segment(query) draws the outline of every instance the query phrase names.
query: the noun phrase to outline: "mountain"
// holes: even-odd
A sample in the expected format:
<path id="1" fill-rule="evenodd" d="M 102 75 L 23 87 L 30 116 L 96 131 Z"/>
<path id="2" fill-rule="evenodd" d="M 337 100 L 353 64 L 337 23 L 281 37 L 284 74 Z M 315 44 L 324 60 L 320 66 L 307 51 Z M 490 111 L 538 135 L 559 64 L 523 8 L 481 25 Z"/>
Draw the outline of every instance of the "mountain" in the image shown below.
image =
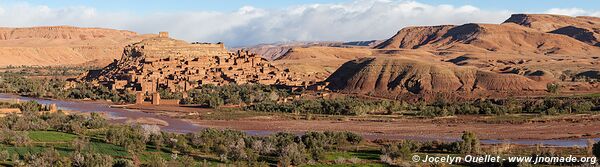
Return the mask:
<path id="1" fill-rule="evenodd" d="M 232 50 L 237 50 L 242 49 L 250 51 L 252 53 L 260 55 L 265 58 L 269 60 L 275 60 L 284 55 L 291 49 L 296 48 L 321 47 L 328 47 L 349 48 L 372 47 L 384 41 L 380 40 L 370 40 L 366 41 L 354 41 L 346 42 L 324 41 L 302 42 L 287 42 L 267 44 L 262 44 L 246 47 L 229 49 Z"/>
<path id="2" fill-rule="evenodd" d="M 441 94 L 446 93 L 451 94 L 489 92 L 494 92 L 508 94 L 512 94 L 531 91 L 545 91 L 547 82 L 543 81 L 539 81 L 519 75 L 513 74 L 500 74 L 471 67 L 460 67 L 450 64 L 446 64 L 422 61 L 403 57 L 382 55 L 371 58 L 363 58 L 347 62 L 326 80 L 331 83 L 330 88 L 343 92 L 365 94 L 391 98 L 398 98 L 398 96 L 407 96 Z"/>
<path id="3" fill-rule="evenodd" d="M 438 40 L 451 29 L 456 26 L 450 25 L 441 25 L 439 26 L 430 26 L 414 27 L 410 27 L 404 28 L 391 38 L 375 46 L 374 48 L 379 49 L 407 48 L 408 49 L 416 49 L 424 45 L 426 45 Z"/>
<path id="4" fill-rule="evenodd" d="M 600 36 L 600 18 L 595 17 L 583 16 L 574 17 L 568 16 L 557 15 L 539 14 L 514 14 L 508 19 L 503 23 L 514 23 L 523 26 L 535 29 L 543 32 L 547 32 L 557 34 L 565 35 L 576 39 L 591 45 L 600 46 L 599 42 Z"/>
<path id="5" fill-rule="evenodd" d="M 462 52 L 493 53 L 537 54 L 587 55 L 600 53 L 600 49 L 564 35 L 543 32 L 515 24 L 477 24 L 471 23 L 458 26 L 444 26 L 414 27 L 406 28 L 399 31 L 395 36 L 375 47 L 378 49 L 394 49 L 398 48 L 409 49 L 425 49 L 430 50 Z"/>
<path id="6" fill-rule="evenodd" d="M 53 66 L 76 65 L 86 64 L 97 66 L 103 66 L 111 62 L 121 54 L 124 46 L 138 41 L 153 35 L 140 35 L 134 32 L 122 30 L 118 30 L 99 28 L 83 28 L 67 26 L 47 26 L 45 27 L 15 28 L 0 28 L 0 56 L 4 59 L 0 62 L 0 66 L 19 66 L 23 65 L 32 66 Z"/>
<path id="7" fill-rule="evenodd" d="M 597 40 L 600 18 L 590 17 L 574 17 L 555 15 L 539 15 L 517 14 L 500 24 L 487 24 L 469 23 L 461 25 L 448 25 L 407 27 L 400 30 L 392 37 L 373 47 L 371 56 L 346 62 L 326 79 L 330 82 L 329 88 L 335 91 L 368 95 L 390 98 L 431 98 L 439 95 L 457 98 L 474 98 L 490 96 L 501 97 L 520 95 L 544 94 L 547 83 L 558 83 L 563 86 L 562 91 L 571 92 L 600 92 L 600 84 L 592 82 L 600 79 L 597 74 L 600 69 L 600 48 Z"/>
<path id="8" fill-rule="evenodd" d="M 293 72 L 302 74 L 311 75 L 318 80 L 323 80 L 326 78 L 344 63 L 351 60 L 358 58 L 371 56 L 372 54 L 371 50 L 367 48 L 353 48 L 333 47 L 314 46 L 310 47 L 297 47 L 291 48 L 283 55 L 273 61 L 273 64 L 288 69 Z"/>

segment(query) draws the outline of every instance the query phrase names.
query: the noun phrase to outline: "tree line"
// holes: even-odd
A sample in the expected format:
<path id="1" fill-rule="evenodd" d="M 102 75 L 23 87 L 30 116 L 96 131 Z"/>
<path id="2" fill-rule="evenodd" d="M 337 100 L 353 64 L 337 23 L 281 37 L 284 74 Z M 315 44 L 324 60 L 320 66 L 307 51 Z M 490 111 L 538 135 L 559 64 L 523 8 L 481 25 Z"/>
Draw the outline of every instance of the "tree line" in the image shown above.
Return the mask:
<path id="1" fill-rule="evenodd" d="M 135 94 L 129 92 L 123 91 L 112 90 L 105 86 L 88 83 L 68 82 L 62 79 L 52 78 L 33 79 L 15 75 L 8 75 L 4 74 L 0 76 L 0 93 L 13 93 L 29 97 L 63 99 L 80 99 L 103 100 L 110 100 L 117 103 L 121 102 L 124 103 L 130 103 L 135 102 Z"/>
<path id="2" fill-rule="evenodd" d="M 317 98 L 313 99 L 299 98 L 282 103 L 282 99 L 301 95 L 304 92 L 294 92 L 288 89 L 283 89 L 272 86 L 256 84 L 245 84 L 241 85 L 229 84 L 220 86 L 210 85 L 204 85 L 186 92 L 170 92 L 165 89 L 158 89 L 162 99 L 180 99 L 182 104 L 190 104 L 199 105 L 211 108 L 218 108 L 225 105 L 238 106 L 245 110 L 251 111 L 308 114 L 347 115 L 383 114 L 403 114 L 407 112 L 411 112 L 423 117 L 440 117 L 458 115 L 497 115 L 520 114 L 531 114 L 552 115 L 578 113 L 588 113 L 600 110 L 600 97 L 555 97 L 520 99 L 511 98 L 503 99 L 484 99 L 462 102 L 447 102 L 440 98 L 429 103 L 422 101 L 409 103 L 409 102 L 393 100 L 367 99 L 351 96 L 329 99 Z M 105 86 L 98 86 L 87 83 L 71 83 L 58 79 L 32 79 L 19 76 L 1 76 L 0 81 L 0 92 L 7 93 L 16 93 L 24 96 L 37 97 L 44 97 L 62 99 L 79 99 L 108 100 L 119 103 L 133 103 L 136 97 L 132 92 L 112 90 Z"/>

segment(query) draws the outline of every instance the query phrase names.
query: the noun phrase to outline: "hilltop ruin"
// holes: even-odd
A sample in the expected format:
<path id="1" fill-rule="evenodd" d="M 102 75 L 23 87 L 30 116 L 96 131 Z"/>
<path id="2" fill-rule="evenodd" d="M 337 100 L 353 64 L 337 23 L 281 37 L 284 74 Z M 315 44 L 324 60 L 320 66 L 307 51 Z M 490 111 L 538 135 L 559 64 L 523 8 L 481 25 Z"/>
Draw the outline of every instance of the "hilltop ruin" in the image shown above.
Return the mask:
<path id="1" fill-rule="evenodd" d="M 121 59 L 115 61 L 103 69 L 89 72 L 83 79 L 105 85 L 114 90 L 123 90 L 145 94 L 155 93 L 160 89 L 165 89 L 171 92 L 184 92 L 202 85 L 209 84 L 215 85 L 256 83 L 270 85 L 302 85 L 303 82 L 293 77 L 286 71 L 273 66 L 265 59 L 255 54 L 251 54 L 246 51 L 228 52 L 225 48 L 223 43 L 188 43 L 184 41 L 169 38 L 167 32 L 161 32 L 158 37 L 146 39 L 134 44 L 125 47 Z"/>

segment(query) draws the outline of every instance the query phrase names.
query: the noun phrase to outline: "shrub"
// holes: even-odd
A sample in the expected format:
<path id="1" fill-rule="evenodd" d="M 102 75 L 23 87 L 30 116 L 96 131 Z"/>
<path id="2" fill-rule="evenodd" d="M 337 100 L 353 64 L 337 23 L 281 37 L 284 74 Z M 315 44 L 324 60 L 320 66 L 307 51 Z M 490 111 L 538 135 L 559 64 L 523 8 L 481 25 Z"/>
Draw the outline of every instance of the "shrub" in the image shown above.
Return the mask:
<path id="1" fill-rule="evenodd" d="M 142 128 L 139 126 L 116 126 L 109 128 L 106 134 L 106 141 L 109 143 L 125 147 L 128 151 L 136 153 L 142 152 L 146 149 L 146 145 L 147 137 L 144 133 Z"/>
<path id="2" fill-rule="evenodd" d="M 24 162 L 30 166 L 42 167 L 59 166 L 67 166 L 69 161 L 65 159 L 60 156 L 59 152 L 53 149 L 47 149 L 39 153 L 33 154 L 28 154 L 24 156 Z"/>
<path id="3" fill-rule="evenodd" d="M 238 139 L 242 138 L 242 139 L 246 137 L 246 135 L 240 131 L 228 130 L 220 130 L 208 128 L 195 133 L 191 133 L 187 135 L 187 139 L 190 141 L 190 145 L 205 152 L 217 152 L 222 154 L 226 154 L 228 152 L 227 147 L 234 144 Z"/>
<path id="4" fill-rule="evenodd" d="M 464 154 L 478 154 L 480 151 L 480 142 L 478 138 L 476 137 L 475 133 L 466 131 L 467 132 L 464 132 L 461 138 L 462 138 L 462 140 L 460 144 L 460 152 Z"/>
<path id="5" fill-rule="evenodd" d="M 243 109 L 262 112 L 277 112 L 288 113 L 311 114 L 347 115 L 362 115 L 371 113 L 386 114 L 399 110 L 400 107 L 398 102 L 392 102 L 385 100 L 368 100 L 351 97 L 349 98 L 321 99 L 302 100 L 298 100 L 288 103 L 279 104 L 272 101 L 268 101 L 247 106 Z"/>
<path id="6" fill-rule="evenodd" d="M 290 144 L 283 147 L 278 155 L 279 155 L 279 165 L 282 166 L 289 166 L 293 165 L 297 166 L 305 163 L 308 161 L 308 157 L 306 155 L 306 150 L 303 148 L 305 147 L 300 144 L 294 143 L 290 143 Z"/>
<path id="7" fill-rule="evenodd" d="M 71 157 L 72 166 L 79 167 L 112 167 L 113 165 L 113 159 L 111 156 L 97 153 L 87 152 L 84 153 L 80 152 L 75 152 Z"/>
<path id="8" fill-rule="evenodd" d="M 0 162 L 6 161 L 10 158 L 10 154 L 9 154 L 8 150 L 7 150 L 4 148 L 0 148 L 2 151 L 0 151 Z"/>
<path id="9" fill-rule="evenodd" d="M 204 105 L 212 108 L 216 108 L 222 105 L 228 104 L 231 105 L 238 105 L 242 103 L 248 104 L 255 103 L 259 103 L 276 102 L 281 97 L 285 97 L 289 96 L 288 90 L 282 89 L 278 89 L 272 86 L 253 84 L 247 84 L 241 85 L 232 84 L 228 85 L 219 86 L 209 85 L 204 85 L 200 88 L 191 90 L 188 92 L 189 98 L 182 100 L 182 103 L 187 104 L 195 104 Z"/>
<path id="10" fill-rule="evenodd" d="M 186 167 L 198 166 L 197 165 L 197 164 L 193 158 L 194 157 L 186 156 L 182 156 L 177 159 L 177 160 L 181 166 Z"/>
<path id="11" fill-rule="evenodd" d="M 142 166 L 149 167 L 168 167 L 167 162 L 166 160 L 162 158 L 159 154 L 151 154 L 149 158 L 149 161 Z"/>
<path id="12" fill-rule="evenodd" d="M 79 137 L 75 139 L 74 139 L 71 144 L 72 148 L 74 148 L 75 151 L 80 152 L 85 150 L 90 147 L 90 142 L 88 138 L 86 137 Z"/>
<path id="13" fill-rule="evenodd" d="M 389 165 L 393 165 L 395 164 L 394 161 L 389 155 L 384 154 L 380 156 L 380 160 L 384 163 L 388 164 Z"/>
<path id="14" fill-rule="evenodd" d="M 584 101 L 586 102 L 577 103 L 573 104 L 572 107 L 573 111 L 578 113 L 587 112 L 591 111 L 594 106 L 595 106 L 594 103 L 593 103 L 589 101 Z"/>
<path id="15" fill-rule="evenodd" d="M 549 93 L 553 93 L 554 94 L 558 93 L 560 86 L 558 83 L 550 83 L 548 84 L 547 85 L 547 90 Z"/>
<path id="16" fill-rule="evenodd" d="M 410 140 L 404 140 L 400 142 L 395 142 L 384 144 L 381 151 L 382 153 L 393 160 L 402 159 L 402 160 L 406 160 L 411 157 L 413 153 L 418 151 L 421 147 L 421 144 L 417 142 Z"/>
<path id="17" fill-rule="evenodd" d="M 7 144 L 9 145 L 22 147 L 23 146 L 28 146 L 31 142 L 31 140 L 28 135 L 27 132 L 7 130 L 6 129 L 0 131 L 0 144 Z"/>
<path id="18" fill-rule="evenodd" d="M 113 167 L 135 167 L 135 163 L 134 165 L 133 161 L 126 159 L 115 159 L 113 163 Z"/>

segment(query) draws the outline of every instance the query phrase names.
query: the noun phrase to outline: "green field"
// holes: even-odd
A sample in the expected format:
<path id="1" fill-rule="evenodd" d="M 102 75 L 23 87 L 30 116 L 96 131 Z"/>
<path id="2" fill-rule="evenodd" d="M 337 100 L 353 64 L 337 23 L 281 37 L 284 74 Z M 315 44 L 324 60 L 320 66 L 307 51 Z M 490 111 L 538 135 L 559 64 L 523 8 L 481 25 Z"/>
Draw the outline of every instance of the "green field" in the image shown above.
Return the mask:
<path id="1" fill-rule="evenodd" d="M 33 142 L 70 142 L 74 140 L 74 139 L 78 137 L 76 135 L 58 132 L 48 131 L 32 131 L 28 132 L 28 135 Z"/>
<path id="2" fill-rule="evenodd" d="M 11 155 L 15 154 L 22 157 L 28 155 L 40 153 L 50 148 L 55 149 L 62 156 L 68 156 L 76 151 L 72 144 L 78 137 L 77 135 L 67 133 L 51 131 L 28 131 L 27 133 L 32 143 L 28 146 L 15 146 L 3 144 L 0 144 L 0 150 L 6 150 Z M 323 155 L 324 159 L 323 162 L 307 166 L 322 167 L 331 166 L 335 167 L 338 166 L 373 167 L 388 166 L 378 162 L 379 156 L 380 154 L 378 150 L 360 150 L 347 152 L 343 151 L 335 152 L 327 152 Z M 88 135 L 92 137 L 89 142 L 89 148 L 95 152 L 100 154 L 109 155 L 115 158 L 130 158 L 131 156 L 124 147 L 111 144 L 104 142 L 103 136 L 95 135 Z M 147 146 L 146 150 L 138 155 L 139 159 L 143 162 L 149 162 L 153 156 L 157 155 L 165 160 L 169 161 L 173 160 L 171 153 L 164 150 L 159 151 L 150 146 Z M 195 154 L 194 159 L 201 164 L 204 164 L 210 166 L 219 166 L 217 165 L 223 162 L 215 161 L 218 157 L 211 155 L 199 155 Z M 359 163 L 354 164 L 350 161 L 336 162 L 336 160 L 345 159 L 349 160 L 353 158 L 359 161 Z M 15 164 L 0 161 L 0 166 L 5 165 L 11 166 Z"/>

